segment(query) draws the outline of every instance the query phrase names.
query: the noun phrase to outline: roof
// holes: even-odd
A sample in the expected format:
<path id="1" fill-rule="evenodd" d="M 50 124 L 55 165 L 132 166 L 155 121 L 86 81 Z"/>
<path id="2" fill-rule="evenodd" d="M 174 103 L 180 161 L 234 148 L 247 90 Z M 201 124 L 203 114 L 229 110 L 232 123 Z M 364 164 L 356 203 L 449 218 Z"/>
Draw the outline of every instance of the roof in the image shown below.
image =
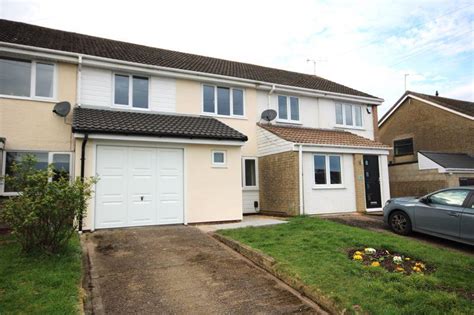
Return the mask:
<path id="1" fill-rule="evenodd" d="M 163 137 L 226 140 L 247 141 L 247 136 L 239 132 L 216 119 L 211 117 L 148 113 L 125 111 L 96 109 L 80 107 L 74 108 L 72 128 L 73 132 L 84 133 L 93 133 L 131 135 Z"/>
<path id="2" fill-rule="evenodd" d="M 419 151 L 419 153 L 425 156 L 437 164 L 445 168 L 449 169 L 453 168 L 454 169 L 474 169 L 474 157 L 464 153 L 449 153 L 439 152 L 423 151 Z"/>
<path id="3" fill-rule="evenodd" d="M 150 65 L 233 77 L 270 83 L 351 95 L 378 99 L 371 95 L 317 76 L 250 64 L 179 52 L 86 35 L 47 28 L 24 23 L 0 19 L 0 41 L 10 43 L 31 46 L 76 53 Z"/>
<path id="4" fill-rule="evenodd" d="M 402 96 L 387 112 L 380 120 L 379 126 L 383 124 L 388 117 L 398 108 L 405 99 L 407 97 L 413 96 L 428 102 L 430 102 L 442 107 L 448 110 L 457 112 L 474 118 L 474 102 L 442 97 L 433 95 L 424 94 L 412 91 L 406 91 Z"/>
<path id="5" fill-rule="evenodd" d="M 262 128 L 270 132 L 283 139 L 294 143 L 313 144 L 333 146 L 364 147 L 390 149 L 390 147 L 379 142 L 365 138 L 361 136 L 343 130 L 323 129 L 290 126 L 286 126 L 266 124 L 257 124 Z"/>

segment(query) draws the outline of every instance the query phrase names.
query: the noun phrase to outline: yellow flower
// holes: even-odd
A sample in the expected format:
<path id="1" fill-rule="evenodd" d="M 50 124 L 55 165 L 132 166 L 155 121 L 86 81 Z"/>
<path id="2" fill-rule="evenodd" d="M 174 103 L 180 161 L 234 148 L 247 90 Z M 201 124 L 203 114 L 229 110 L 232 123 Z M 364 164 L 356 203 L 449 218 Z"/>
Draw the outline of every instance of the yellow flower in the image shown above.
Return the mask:
<path id="1" fill-rule="evenodd" d="M 406 261 L 410 261 L 412 259 L 408 257 L 405 258 Z"/>
<path id="2" fill-rule="evenodd" d="M 420 268 L 416 266 L 415 266 L 411 269 L 413 269 L 413 271 L 417 272 L 421 272 L 422 271 L 421 268 Z"/>
<path id="3" fill-rule="evenodd" d="M 371 263 L 371 266 L 374 267 L 379 267 L 380 265 L 380 263 L 376 261 L 375 261 Z"/>
<path id="4" fill-rule="evenodd" d="M 362 255 L 358 255 L 356 253 L 353 257 L 354 260 L 362 260 L 363 259 Z"/>
<path id="5" fill-rule="evenodd" d="M 357 251 L 353 254 L 356 255 L 361 255 L 361 257 L 364 253 L 360 251 Z"/>
<path id="6" fill-rule="evenodd" d="M 422 268 L 420 269 L 425 269 L 425 265 L 422 263 L 418 262 L 414 265 L 417 267 Z"/>
<path id="7" fill-rule="evenodd" d="M 400 267 L 396 267 L 395 271 L 396 270 L 398 272 L 403 272 L 406 270 L 404 268 Z"/>

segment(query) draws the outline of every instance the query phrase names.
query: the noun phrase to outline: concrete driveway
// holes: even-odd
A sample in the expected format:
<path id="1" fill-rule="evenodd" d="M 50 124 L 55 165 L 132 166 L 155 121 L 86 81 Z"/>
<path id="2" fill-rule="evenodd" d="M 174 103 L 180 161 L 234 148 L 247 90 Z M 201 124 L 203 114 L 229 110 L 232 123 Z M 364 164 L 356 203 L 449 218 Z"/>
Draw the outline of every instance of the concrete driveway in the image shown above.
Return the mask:
<path id="1" fill-rule="evenodd" d="M 87 251 L 89 264 L 88 268 L 89 276 L 86 285 L 90 298 L 85 313 L 108 314 L 231 314 L 287 314 L 298 313 L 311 314 L 320 312 L 314 304 L 301 298 L 282 283 L 198 229 L 193 227 L 176 226 L 135 228 L 100 231 L 83 235 L 83 245 Z"/>

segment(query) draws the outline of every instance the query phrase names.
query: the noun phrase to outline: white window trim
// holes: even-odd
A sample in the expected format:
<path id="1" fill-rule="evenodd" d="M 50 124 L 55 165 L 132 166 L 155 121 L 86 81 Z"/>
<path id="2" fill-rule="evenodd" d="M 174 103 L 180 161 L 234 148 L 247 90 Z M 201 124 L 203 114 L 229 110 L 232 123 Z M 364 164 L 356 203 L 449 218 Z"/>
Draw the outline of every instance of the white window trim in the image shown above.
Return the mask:
<path id="1" fill-rule="evenodd" d="M 312 161 L 312 179 L 313 189 L 343 189 L 345 188 L 344 183 L 344 175 L 343 160 L 343 156 L 339 154 L 328 154 L 316 153 L 311 156 L 313 156 Z M 315 168 L 314 157 L 317 156 L 324 156 L 325 158 L 325 164 L 326 168 L 325 172 L 326 178 L 326 184 L 317 184 L 316 185 L 314 176 L 315 172 Z M 341 183 L 339 184 L 331 184 L 330 181 L 330 164 L 329 158 L 332 156 L 336 156 L 340 158 L 341 174 Z"/>
<path id="2" fill-rule="evenodd" d="M 243 190 L 259 190 L 259 182 L 258 175 L 259 177 L 258 162 L 258 158 L 254 157 L 242 157 L 242 186 Z M 246 172 L 245 165 L 245 161 L 247 160 L 254 160 L 255 162 L 255 167 L 256 185 L 254 186 L 248 186 L 246 185 L 245 176 Z"/>
<path id="3" fill-rule="evenodd" d="M 146 75 L 134 74 L 125 73 L 117 72 L 112 72 L 112 107 L 116 108 L 127 109 L 131 109 L 139 111 L 150 111 L 150 105 L 151 83 L 151 77 Z M 137 77 L 148 78 L 148 89 L 147 108 L 141 108 L 133 106 L 133 76 Z M 127 76 L 129 79 L 128 104 L 115 104 L 115 75 L 123 76 Z"/>
<path id="4" fill-rule="evenodd" d="M 334 110 L 336 121 L 335 127 L 347 129 L 350 129 L 365 130 L 364 126 L 365 126 L 364 120 L 363 107 L 362 105 L 358 105 L 346 103 L 342 103 L 338 102 L 334 108 Z M 353 125 L 350 125 L 346 124 L 346 117 L 345 106 L 351 106 Z M 359 107 L 361 111 L 361 126 L 359 126 L 355 125 L 355 107 Z M 343 124 L 338 124 L 337 121 L 337 105 L 342 105 Z"/>
<path id="5" fill-rule="evenodd" d="M 0 94 L 0 98 L 4 98 L 26 100 L 30 100 L 50 102 L 56 102 L 57 98 L 57 91 L 58 77 L 57 64 L 54 62 L 37 60 L 19 59 L 18 60 L 22 60 L 26 62 L 30 62 L 31 67 L 30 80 L 30 96 L 18 96 L 14 95 Z M 36 63 L 41 63 L 53 65 L 53 90 L 52 97 L 48 97 L 36 96 Z"/>
<path id="6" fill-rule="evenodd" d="M 211 163 L 213 168 L 226 168 L 227 166 L 227 151 L 223 150 L 212 150 L 211 153 Z M 223 153 L 224 161 L 223 163 L 215 162 L 214 158 L 214 154 L 217 153 Z"/>
<path id="7" fill-rule="evenodd" d="M 280 94 L 278 94 L 276 98 L 277 102 L 276 106 L 278 110 L 277 109 L 278 114 L 277 118 L 277 122 L 287 123 L 296 124 L 301 124 L 301 107 L 300 98 L 298 97 Z M 280 95 L 282 97 L 286 97 L 287 118 L 288 119 L 280 118 L 279 105 L 279 99 Z M 292 120 L 291 117 L 291 105 L 290 98 L 294 98 L 298 100 L 298 115 L 299 119 L 297 120 Z"/>
<path id="8" fill-rule="evenodd" d="M 245 115 L 246 115 L 246 101 L 245 103 L 246 96 L 246 92 L 244 88 L 236 88 L 228 86 L 223 85 L 205 84 L 204 82 L 201 86 L 201 114 L 203 115 L 217 117 L 226 118 L 247 119 Z M 231 115 L 223 115 L 217 113 L 218 109 L 217 102 L 217 90 L 219 87 L 224 88 L 228 88 L 230 91 L 230 109 Z M 204 111 L 204 86 L 209 86 L 214 88 L 214 112 L 208 112 Z M 243 95 L 243 115 L 238 115 L 234 114 L 233 99 L 233 89 L 237 90 L 241 90 Z"/>
<path id="9" fill-rule="evenodd" d="M 74 168 L 73 162 L 74 162 L 73 156 L 73 152 L 61 151 L 34 150 L 4 150 L 2 160 L 3 162 L 1 166 L 1 177 L 4 177 L 6 174 L 6 155 L 8 152 L 12 152 L 27 153 L 31 152 L 46 153 L 48 154 L 48 165 L 53 164 L 53 155 L 58 154 L 65 154 L 69 155 L 69 162 L 70 168 L 69 172 L 72 181 Z M 17 196 L 18 192 L 4 192 L 5 186 L 4 179 L 2 178 L 0 181 L 0 196 Z"/>

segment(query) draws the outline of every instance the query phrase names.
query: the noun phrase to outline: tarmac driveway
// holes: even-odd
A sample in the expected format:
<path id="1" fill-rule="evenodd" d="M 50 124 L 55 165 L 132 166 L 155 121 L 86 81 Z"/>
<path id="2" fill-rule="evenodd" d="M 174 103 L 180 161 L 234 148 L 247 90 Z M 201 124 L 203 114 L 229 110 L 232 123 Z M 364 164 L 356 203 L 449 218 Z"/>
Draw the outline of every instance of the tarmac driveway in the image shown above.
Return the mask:
<path id="1" fill-rule="evenodd" d="M 193 227 L 176 226 L 135 228 L 98 231 L 84 235 L 83 242 L 88 254 L 89 281 L 85 284 L 90 296 L 89 303 L 86 307 L 86 313 L 128 314 L 132 313 L 163 314 L 262 314 L 317 313 L 315 308 L 291 292 L 285 285 L 198 229 Z"/>

